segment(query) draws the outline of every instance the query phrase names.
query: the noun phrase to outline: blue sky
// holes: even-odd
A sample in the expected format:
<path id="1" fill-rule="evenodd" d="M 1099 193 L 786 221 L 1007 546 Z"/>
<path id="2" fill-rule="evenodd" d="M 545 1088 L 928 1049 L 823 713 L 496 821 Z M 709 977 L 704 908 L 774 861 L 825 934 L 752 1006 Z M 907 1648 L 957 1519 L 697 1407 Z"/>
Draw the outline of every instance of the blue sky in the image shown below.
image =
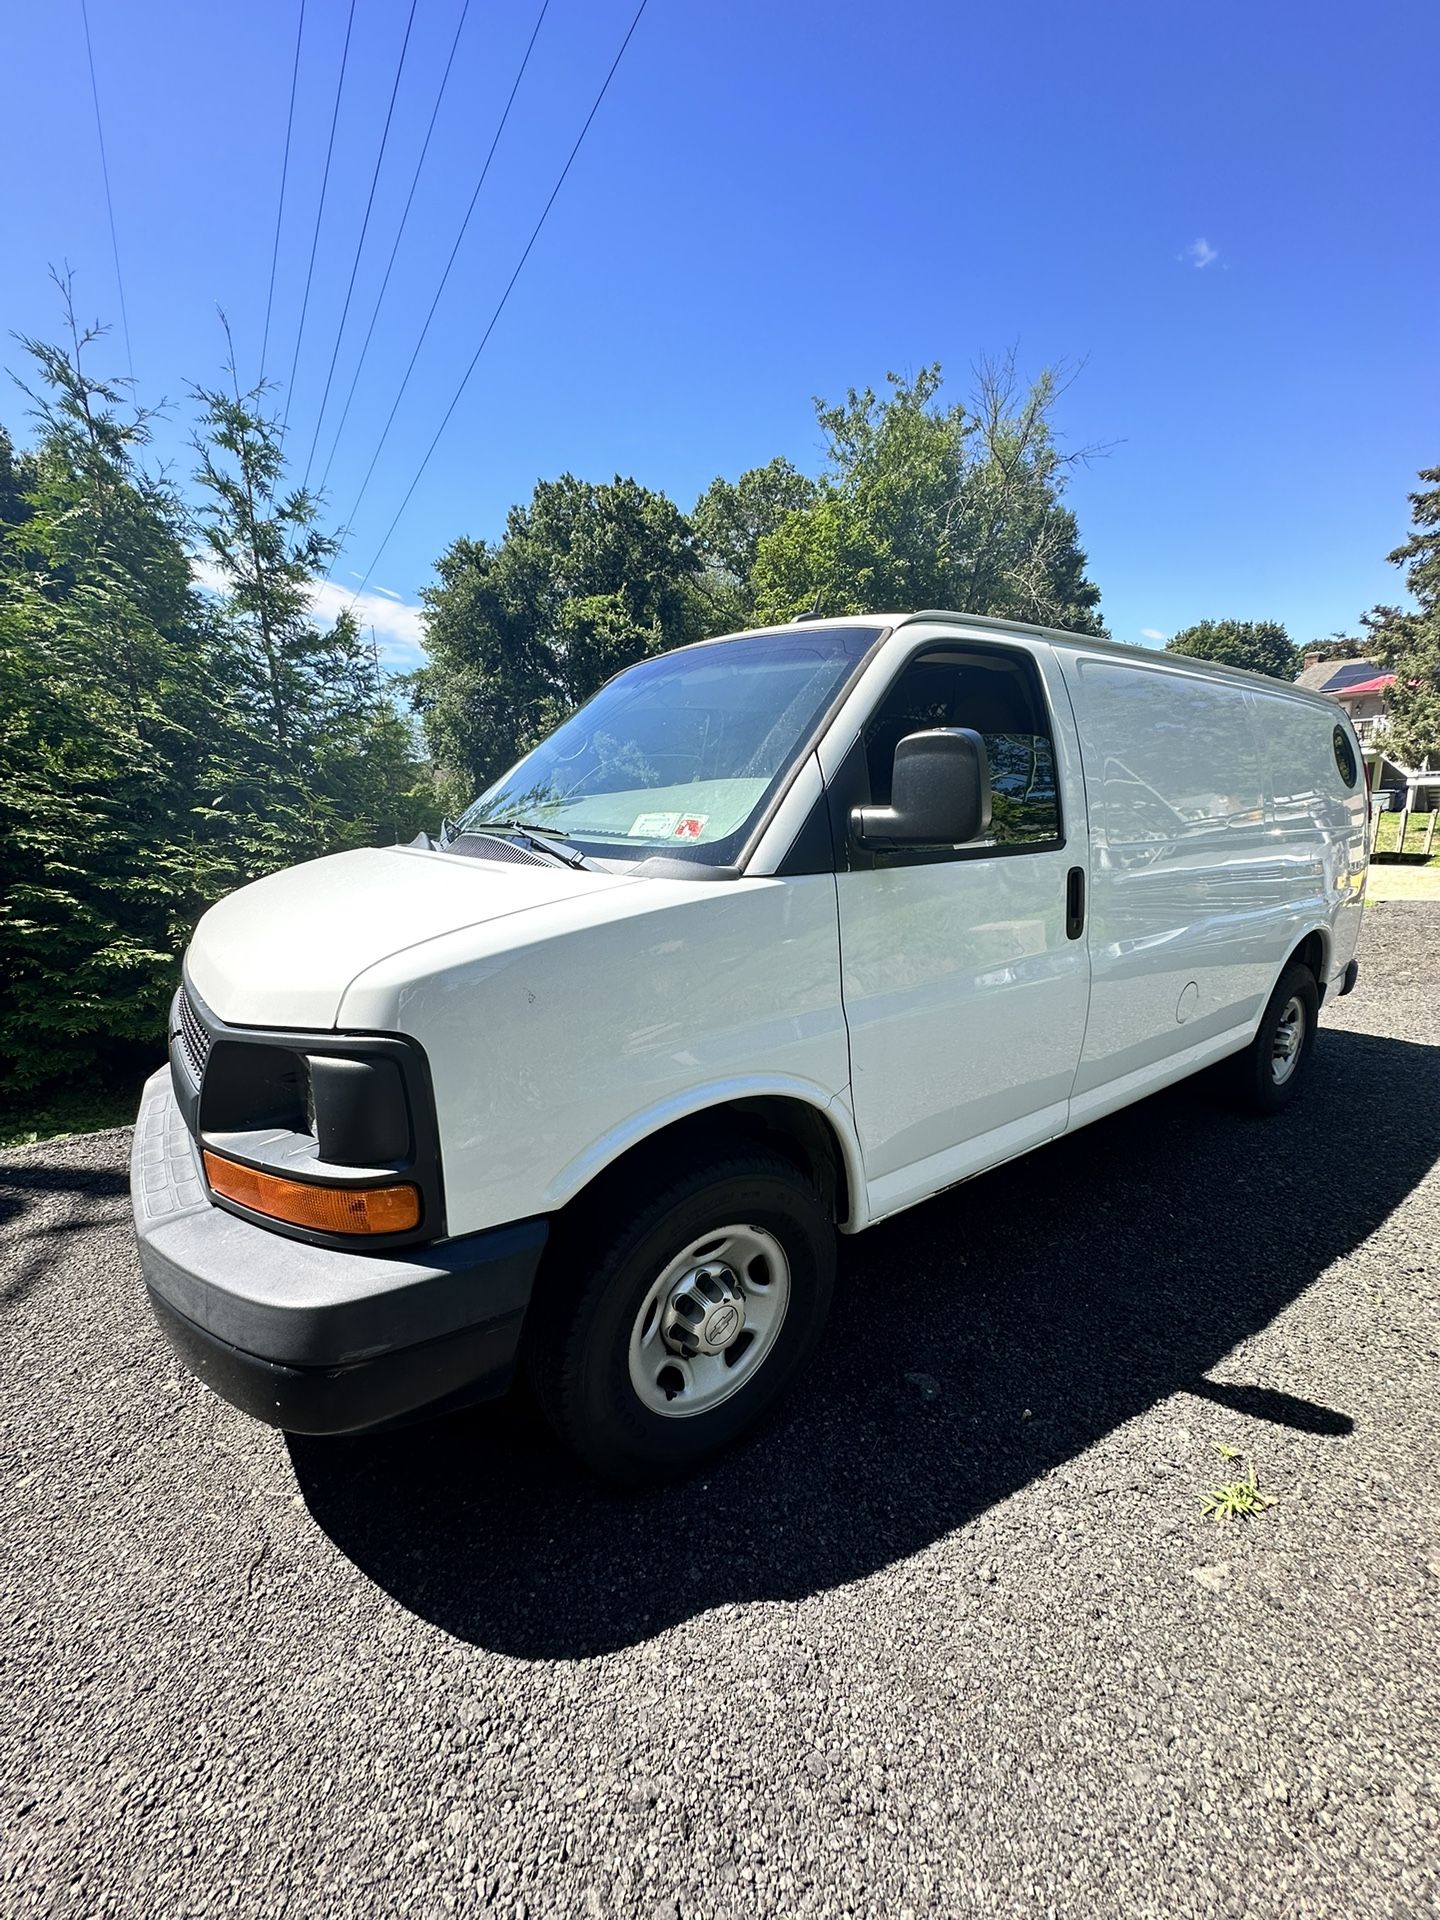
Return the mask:
<path id="1" fill-rule="evenodd" d="M 1402 592 L 1383 555 L 1404 536 L 1415 469 L 1440 462 L 1435 195 L 1440 12 L 1430 1 L 1194 8 L 1022 1 L 985 8 L 846 0 L 653 0 L 447 432 L 374 572 L 368 609 L 397 664 L 414 648 L 413 604 L 437 554 L 458 533 L 493 536 L 539 477 L 631 473 L 688 506 L 709 480 L 782 454 L 814 471 L 821 455 L 810 401 L 939 359 L 958 398 L 977 359 L 1016 347 L 1022 368 L 1084 361 L 1057 417 L 1069 445 L 1111 444 L 1073 479 L 1070 497 L 1113 635 L 1140 642 L 1207 616 L 1279 617 L 1299 641 L 1352 625 L 1366 605 Z M 88 0 L 136 377 L 147 400 L 215 377 L 223 352 L 215 305 L 230 314 L 244 374 L 258 370 L 299 0 Z M 505 285 L 634 12 L 635 0 L 552 0 L 465 244 L 335 577 L 352 588 L 371 560 Z M 7 16 L 9 191 L 0 205 L 0 326 L 53 336 L 58 314 L 46 267 L 69 262 L 81 311 L 114 320 L 110 362 L 125 365 L 78 0 L 54 0 Z M 410 220 L 329 482 L 335 518 L 349 514 L 539 11 L 539 0 L 472 0 Z M 359 0 L 292 409 L 291 446 L 309 451 L 405 27 L 409 0 Z M 322 466 L 398 222 L 463 0 L 420 0 L 320 447 Z M 268 370 L 285 378 L 293 352 L 349 0 L 308 0 Z M 185 468 L 183 407 L 156 449 Z M 23 434 L 23 399 L 12 390 L 0 416 Z"/>

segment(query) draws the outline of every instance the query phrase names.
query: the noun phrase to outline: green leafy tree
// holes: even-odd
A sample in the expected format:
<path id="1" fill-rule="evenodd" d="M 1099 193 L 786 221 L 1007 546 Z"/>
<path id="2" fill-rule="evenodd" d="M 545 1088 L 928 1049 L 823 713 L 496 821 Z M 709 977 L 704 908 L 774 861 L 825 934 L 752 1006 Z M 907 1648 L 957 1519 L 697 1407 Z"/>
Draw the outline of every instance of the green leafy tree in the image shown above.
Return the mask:
<path id="1" fill-rule="evenodd" d="M 428 664 L 412 677 L 412 690 L 447 805 L 461 806 L 616 672 L 645 656 L 703 637 L 709 626 L 697 585 L 702 563 L 690 525 L 669 499 L 624 477 L 599 486 L 567 476 L 538 485 L 528 505 L 512 509 L 499 543 L 457 539 L 436 564 L 440 583 L 425 592 Z"/>
<path id="2" fill-rule="evenodd" d="M 888 397 L 851 389 L 842 405 L 815 404 L 827 445 L 827 467 L 810 503 L 800 505 L 758 540 L 751 580 L 756 617 L 774 622 L 811 609 L 830 614 L 937 605 L 1100 633 L 1098 589 L 1087 579 L 1074 516 L 1061 500 L 1068 470 L 1081 455 L 1064 455 L 1055 443 L 1050 420 L 1060 389 L 1058 375 L 1047 371 L 1023 394 L 1010 361 L 982 369 L 970 406 L 940 404 L 941 368 L 929 365 L 910 381 L 891 373 Z"/>
<path id="3" fill-rule="evenodd" d="M 1284 681 L 1293 681 L 1300 669 L 1301 656 L 1282 624 L 1270 621 L 1205 620 L 1178 633 L 1167 642 L 1165 651 L 1255 672 Z"/>
<path id="4" fill-rule="evenodd" d="M 1362 619 L 1380 662 L 1397 676 L 1386 701 L 1390 727 L 1386 746 L 1412 767 L 1424 766 L 1431 755 L 1440 764 L 1440 466 L 1419 472 L 1422 488 L 1409 495 L 1413 533 L 1386 557 L 1405 572 L 1406 584 L 1417 605 L 1413 611 L 1379 605 Z"/>
<path id="5" fill-rule="evenodd" d="M 762 541 L 775 534 L 790 515 L 811 508 L 818 494 L 818 484 L 780 456 L 764 466 L 749 470 L 733 482 L 718 476 L 701 496 L 690 516 L 704 570 L 702 589 L 715 616 L 713 631 L 742 626 L 754 615 L 754 595 L 751 583 Z"/>
<path id="6" fill-rule="evenodd" d="M 1316 656 L 1314 664 L 1339 663 L 1365 656 L 1366 642 L 1360 638 L 1338 632 L 1326 638 L 1312 640 L 1301 650 L 1304 657 Z"/>

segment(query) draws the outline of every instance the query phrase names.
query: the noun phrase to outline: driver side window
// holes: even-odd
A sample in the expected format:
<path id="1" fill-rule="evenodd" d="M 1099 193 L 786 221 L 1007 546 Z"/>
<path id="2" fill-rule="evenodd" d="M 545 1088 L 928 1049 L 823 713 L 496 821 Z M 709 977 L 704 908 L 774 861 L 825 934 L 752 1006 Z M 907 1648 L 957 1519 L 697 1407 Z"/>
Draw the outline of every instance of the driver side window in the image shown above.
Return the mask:
<path id="1" fill-rule="evenodd" d="M 992 786 L 992 822 L 989 845 L 1039 850 L 1061 844 L 1061 827 L 1053 745 L 1048 721 L 1029 658 L 987 651 L 970 653 L 947 649 L 922 656 L 907 666 L 868 725 L 864 738 L 872 805 L 889 805 L 895 747 L 907 734 L 937 727 L 966 727 L 980 734 L 986 747 Z"/>

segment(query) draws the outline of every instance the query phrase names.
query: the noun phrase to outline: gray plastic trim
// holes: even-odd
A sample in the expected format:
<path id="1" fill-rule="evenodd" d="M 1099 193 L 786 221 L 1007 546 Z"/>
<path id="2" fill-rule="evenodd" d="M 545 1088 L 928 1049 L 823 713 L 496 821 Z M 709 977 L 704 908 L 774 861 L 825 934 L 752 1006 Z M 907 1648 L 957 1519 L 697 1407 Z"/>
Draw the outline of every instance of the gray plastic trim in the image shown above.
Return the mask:
<path id="1" fill-rule="evenodd" d="M 231 1346 L 285 1366 L 337 1367 L 524 1314 L 549 1230 L 548 1219 L 537 1218 L 414 1250 L 372 1254 L 300 1243 L 215 1207 L 205 1195 L 194 1146 L 174 1097 L 168 1069 L 161 1069 L 146 1083 L 132 1149 L 131 1186 L 141 1264 L 147 1284 L 177 1312 Z"/>

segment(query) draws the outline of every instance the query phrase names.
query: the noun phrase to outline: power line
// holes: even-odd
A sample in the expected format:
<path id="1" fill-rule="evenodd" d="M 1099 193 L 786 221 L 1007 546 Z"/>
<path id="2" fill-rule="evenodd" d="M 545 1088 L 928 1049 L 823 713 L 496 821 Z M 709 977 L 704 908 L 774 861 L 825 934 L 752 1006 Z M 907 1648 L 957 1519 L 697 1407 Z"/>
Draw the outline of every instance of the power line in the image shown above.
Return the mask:
<path id="1" fill-rule="evenodd" d="M 308 483 L 346 322 L 392 121 L 394 108 L 402 76 L 418 0 L 411 0 L 405 32 L 361 226 L 341 314 L 302 481 L 302 487 Z"/>
<path id="2" fill-rule="evenodd" d="M 549 0 L 542 0 L 539 13 L 472 196 L 401 382 L 346 524 L 352 526 L 399 408 L 470 222 L 548 9 Z"/>
<path id="3" fill-rule="evenodd" d="M 305 0 L 300 0 L 299 14 L 292 67 L 292 72 L 279 199 L 278 203 L 261 354 L 261 376 L 263 380 L 271 320 L 279 249 L 288 175 L 288 167 L 293 127 L 305 9 Z"/>
<path id="4" fill-rule="evenodd" d="M 346 69 L 356 0 L 350 0 L 345 37 L 326 153 L 321 193 L 315 221 L 300 318 L 281 427 L 282 440 L 287 425 L 305 324 L 319 234 L 326 197 L 336 128 Z"/>
<path id="5" fill-rule="evenodd" d="M 649 0 L 640 0 L 639 6 L 574 144 L 463 376 L 380 544 L 351 601 L 352 608 L 383 554 L 456 408 L 545 224 L 647 6 Z"/>
<path id="6" fill-rule="evenodd" d="M 81 0 L 81 8 L 105 195 L 129 376 L 134 383 L 133 363 L 127 313 L 102 120 L 86 0 Z"/>
<path id="7" fill-rule="evenodd" d="M 323 492 L 350 409 L 399 249 L 458 46 L 468 13 L 470 0 L 463 0 L 460 16 L 451 46 L 389 258 L 371 314 L 362 346 L 319 486 Z"/>

